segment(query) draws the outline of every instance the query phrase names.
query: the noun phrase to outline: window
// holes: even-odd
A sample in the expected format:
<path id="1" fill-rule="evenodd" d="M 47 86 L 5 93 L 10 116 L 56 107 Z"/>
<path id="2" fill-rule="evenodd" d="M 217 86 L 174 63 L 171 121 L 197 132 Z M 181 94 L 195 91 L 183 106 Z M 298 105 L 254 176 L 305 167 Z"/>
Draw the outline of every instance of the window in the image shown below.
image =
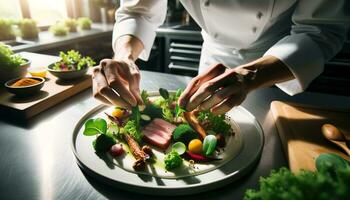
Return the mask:
<path id="1" fill-rule="evenodd" d="M 15 19 L 17 19 L 22 18 L 21 9 L 19 1 L 15 0 L 0 0 L 0 18 Z"/>
<path id="2" fill-rule="evenodd" d="M 66 0 L 26 0 L 28 1 L 29 9 L 30 14 L 32 19 L 36 20 L 38 24 L 38 26 L 44 26 L 53 24 L 60 20 L 64 19 L 62 18 L 67 18 L 67 13 Z M 3 1 L 7 1 L 5 0 L 0 0 Z"/>

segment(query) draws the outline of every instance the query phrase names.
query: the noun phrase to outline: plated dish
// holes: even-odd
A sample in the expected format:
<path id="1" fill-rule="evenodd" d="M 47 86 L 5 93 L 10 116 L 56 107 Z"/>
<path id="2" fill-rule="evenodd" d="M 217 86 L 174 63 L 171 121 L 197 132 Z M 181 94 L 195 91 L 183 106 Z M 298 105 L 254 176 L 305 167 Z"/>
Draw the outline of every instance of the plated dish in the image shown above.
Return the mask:
<path id="1" fill-rule="evenodd" d="M 73 133 L 73 151 L 81 168 L 89 174 L 102 181 L 117 187 L 135 192 L 151 194 L 156 190 L 158 195 L 171 195 L 190 194 L 219 187 L 236 179 L 253 167 L 255 162 L 259 159 L 263 142 L 262 130 L 254 117 L 241 107 L 233 110 L 223 117 L 229 131 L 225 138 L 225 147 L 215 146 L 214 151 L 204 148 L 204 139 L 195 131 L 202 144 L 201 148 L 195 145 L 191 147 L 192 138 L 185 140 L 174 139 L 174 130 L 182 125 L 186 125 L 187 120 L 166 121 L 170 118 L 163 117 L 163 109 L 159 118 L 147 113 L 146 109 L 140 109 L 140 122 L 142 117 L 148 122 L 142 122 L 141 129 L 142 136 L 138 150 L 147 154 L 148 150 L 142 147 L 147 145 L 153 153 L 142 159 L 143 167 L 134 169 L 139 158 L 133 153 L 127 140 L 124 139 L 124 128 L 131 119 L 132 111 L 127 111 L 119 108 L 109 107 L 101 105 L 87 113 L 78 123 Z M 149 99 L 152 105 L 165 101 L 165 97 L 157 92 L 150 92 Z M 113 138 L 107 148 L 102 146 L 97 147 L 97 138 L 105 138 L 104 134 Z M 170 157 L 181 158 L 180 164 L 168 169 L 166 160 Z M 99 121 L 106 125 L 94 127 L 105 133 L 94 133 L 92 124 Z M 166 140 L 166 129 L 160 130 L 167 126 L 173 128 L 170 140 Z M 119 124 L 119 119 L 114 123 L 116 117 L 123 118 L 117 134 L 115 124 Z M 217 135 L 204 125 L 207 135 L 211 137 Z M 172 116 L 176 116 L 176 104 L 173 110 Z M 169 93 L 170 98 L 175 97 L 176 93 Z M 168 163 L 178 163 L 171 159 Z M 198 121 L 206 118 L 197 117 Z M 128 117 L 123 117 L 125 111 Z M 122 132 L 122 137 L 117 135 Z M 220 140 L 216 139 L 217 145 Z M 194 130 L 192 126 L 188 124 Z"/>
<path id="2" fill-rule="evenodd" d="M 235 157 L 241 148 L 242 141 L 239 135 L 235 135 L 236 126 L 229 124 L 224 115 L 215 116 L 208 111 L 199 111 L 187 112 L 179 107 L 177 101 L 182 91 L 180 90 L 171 94 L 166 90 L 161 88 L 160 91 L 161 96 L 150 98 L 147 92 L 143 91 L 141 95 L 145 104 L 143 107 L 135 107 L 130 110 L 118 107 L 112 108 L 106 111 L 104 118 L 91 118 L 85 122 L 83 134 L 88 137 L 95 137 L 91 145 L 97 155 L 106 154 L 119 167 L 130 172 L 164 178 L 178 178 L 206 173 L 219 167 Z"/>
<path id="3" fill-rule="evenodd" d="M 93 66 L 95 63 L 89 56 L 83 57 L 79 52 L 72 50 L 71 50 L 66 52 L 60 52 L 60 61 L 57 62 L 52 64 L 47 67 L 48 71 L 55 76 L 61 79 L 67 79 L 65 80 L 79 78 L 85 75 L 88 70 L 88 68 Z"/>

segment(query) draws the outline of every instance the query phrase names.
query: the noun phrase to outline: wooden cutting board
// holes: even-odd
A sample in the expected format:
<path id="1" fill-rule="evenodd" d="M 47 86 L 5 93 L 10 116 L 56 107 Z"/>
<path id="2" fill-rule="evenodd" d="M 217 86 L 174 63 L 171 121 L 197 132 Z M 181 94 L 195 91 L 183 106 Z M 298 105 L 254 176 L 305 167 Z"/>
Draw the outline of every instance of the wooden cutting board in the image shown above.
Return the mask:
<path id="1" fill-rule="evenodd" d="M 88 74 L 80 79 L 73 80 L 69 81 L 63 81 L 59 80 L 48 72 L 47 73 L 47 79 L 41 91 L 32 96 L 26 97 L 18 97 L 6 91 L 4 87 L 0 87 L 0 113 L 2 118 L 13 118 L 22 120 L 30 118 L 51 107 L 66 99 L 71 97 L 79 92 L 83 91 L 91 86 L 91 77 L 88 72 Z M 52 63 L 58 60 L 59 57 L 40 54 L 26 52 L 22 52 L 21 55 L 28 59 L 32 61 L 31 66 L 47 66 Z"/>
<path id="2" fill-rule="evenodd" d="M 291 171 L 296 172 L 300 170 L 300 169 L 315 170 L 315 159 L 322 153 L 333 152 L 350 161 L 350 157 L 345 154 L 342 150 L 324 138 L 321 132 L 321 126 L 326 123 L 330 123 L 335 125 L 343 131 L 347 131 L 350 132 L 350 111 L 338 110 L 327 108 L 319 108 L 310 106 L 287 103 L 287 102 L 275 101 L 271 103 L 271 109 L 286 156 L 288 160 Z"/>

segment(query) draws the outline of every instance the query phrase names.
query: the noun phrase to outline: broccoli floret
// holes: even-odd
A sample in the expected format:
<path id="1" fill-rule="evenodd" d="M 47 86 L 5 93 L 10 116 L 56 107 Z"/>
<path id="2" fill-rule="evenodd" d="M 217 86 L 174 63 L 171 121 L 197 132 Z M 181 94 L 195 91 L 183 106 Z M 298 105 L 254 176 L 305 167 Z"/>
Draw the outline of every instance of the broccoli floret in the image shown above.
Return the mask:
<path id="1" fill-rule="evenodd" d="M 174 141 L 178 141 L 182 142 L 187 145 L 190 141 L 194 139 L 198 139 L 199 138 L 197 133 L 187 124 L 182 124 L 180 125 L 174 129 L 173 133 L 172 133 Z"/>
<path id="2" fill-rule="evenodd" d="M 167 154 L 166 155 L 164 161 L 165 166 L 166 170 L 171 170 L 178 167 L 182 164 L 183 161 L 179 154 L 178 155 L 177 151 L 173 150 Z"/>
<path id="3" fill-rule="evenodd" d="M 93 146 L 96 152 L 100 153 L 101 152 L 105 152 L 109 151 L 111 147 L 115 144 L 116 144 L 116 142 L 113 137 L 104 134 L 100 134 L 93 142 Z"/>

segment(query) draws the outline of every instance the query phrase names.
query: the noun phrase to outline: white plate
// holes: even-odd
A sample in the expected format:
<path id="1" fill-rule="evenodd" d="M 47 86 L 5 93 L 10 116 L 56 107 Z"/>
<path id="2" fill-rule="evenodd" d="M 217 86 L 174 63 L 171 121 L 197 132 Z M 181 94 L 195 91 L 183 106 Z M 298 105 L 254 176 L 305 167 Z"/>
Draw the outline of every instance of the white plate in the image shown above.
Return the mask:
<path id="1" fill-rule="evenodd" d="M 236 135 L 242 138 L 242 146 L 236 156 L 218 168 L 203 174 L 184 177 L 176 179 L 171 179 L 155 177 L 147 175 L 130 172 L 118 167 L 109 159 L 97 157 L 91 144 L 92 138 L 84 136 L 82 132 L 83 127 L 86 120 L 102 113 L 108 107 L 101 105 L 93 109 L 82 117 L 77 124 L 74 130 L 72 140 L 72 146 L 77 162 L 82 169 L 90 175 L 106 183 L 119 188 L 134 192 L 156 195 L 179 195 L 192 194 L 217 188 L 236 180 L 251 169 L 259 159 L 260 157 L 264 141 L 263 132 L 259 124 L 256 120 L 254 116 L 241 106 L 235 108 L 225 114 L 234 121 Z M 154 96 L 158 93 L 152 93 Z"/>

